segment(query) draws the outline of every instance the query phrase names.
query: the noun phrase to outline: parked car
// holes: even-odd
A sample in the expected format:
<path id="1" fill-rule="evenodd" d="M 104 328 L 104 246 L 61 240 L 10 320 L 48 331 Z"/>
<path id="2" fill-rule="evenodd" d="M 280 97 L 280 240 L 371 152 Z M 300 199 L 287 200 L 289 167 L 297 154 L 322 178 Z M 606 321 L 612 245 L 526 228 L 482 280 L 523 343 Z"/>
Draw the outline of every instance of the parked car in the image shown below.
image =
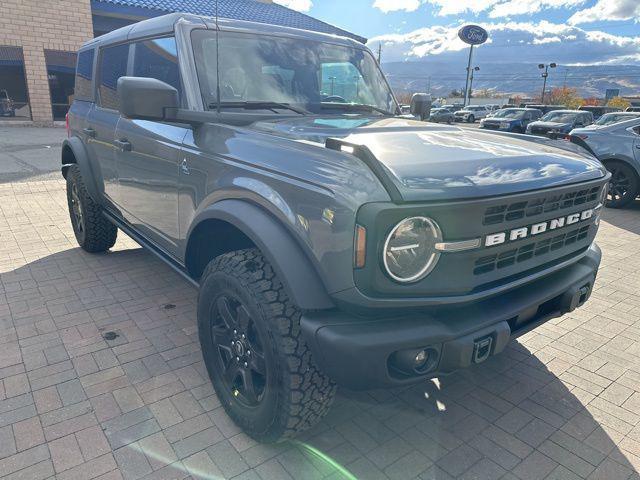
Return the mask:
<path id="1" fill-rule="evenodd" d="M 6 89 L 0 89 L 0 116 L 4 116 L 15 117 L 16 112 L 15 107 L 14 101 L 10 98 L 8 93 Z"/>
<path id="2" fill-rule="evenodd" d="M 536 135 L 551 136 L 555 136 L 569 133 L 572 129 L 589 125 L 594 122 L 591 112 L 586 112 L 575 110 L 556 110 L 548 113 L 541 117 L 540 120 L 530 123 L 526 129 L 526 133 Z"/>
<path id="3" fill-rule="evenodd" d="M 614 107 L 603 106 L 583 105 L 578 108 L 578 110 L 583 111 L 588 111 L 592 113 L 594 120 L 599 119 L 602 115 L 613 112 L 620 112 L 622 109 Z"/>
<path id="4" fill-rule="evenodd" d="M 446 104 L 441 106 L 440 108 L 445 108 L 455 113 L 456 112 L 464 108 L 464 105 L 460 103 L 461 104 Z"/>
<path id="5" fill-rule="evenodd" d="M 472 123 L 480 119 L 484 118 L 488 115 L 490 111 L 483 105 L 468 105 L 462 109 L 455 112 L 455 120 L 460 122 L 462 121 Z"/>
<path id="6" fill-rule="evenodd" d="M 542 116 L 542 112 L 536 109 L 514 108 L 508 108 L 495 111 L 493 115 L 480 121 L 480 128 L 505 131 L 509 132 L 524 133 L 529 123 L 538 119 Z"/>
<path id="7" fill-rule="evenodd" d="M 439 123 L 443 122 L 449 124 L 455 121 L 454 112 L 446 108 L 433 108 L 430 113 L 428 120 L 432 122 Z"/>
<path id="8" fill-rule="evenodd" d="M 561 110 L 566 110 L 566 106 L 562 105 L 555 105 L 533 104 L 527 104 L 526 103 L 525 108 L 530 108 L 539 110 L 544 114 L 548 113 L 552 111 Z"/>
<path id="9" fill-rule="evenodd" d="M 640 118 L 640 112 L 616 112 L 614 113 L 607 113 L 598 118 L 594 123 L 584 128 L 597 128 L 624 121 L 630 120 L 636 118 Z"/>
<path id="10" fill-rule="evenodd" d="M 625 109 L 625 112 L 640 112 L 640 106 L 630 106 Z"/>
<path id="11" fill-rule="evenodd" d="M 609 176 L 602 165 L 575 145 L 537 141 L 398 118 L 399 106 L 371 51 L 355 40 L 291 28 L 182 14 L 170 14 L 130 25 L 85 43 L 79 50 L 75 97 L 68 114 L 68 137 L 62 144 L 62 173 L 66 179 L 69 214 L 77 242 L 87 252 L 104 252 L 115 244 L 118 228 L 152 252 L 199 289 L 196 314 L 203 359 L 221 405 L 239 427 L 258 441 L 279 441 L 307 429 L 328 412 L 338 384 L 354 389 L 406 386 L 482 362 L 504 350 L 510 339 L 586 303 L 592 290 L 602 254 L 595 243 L 602 198 Z M 341 89 L 326 94 L 337 83 Z"/>
<path id="12" fill-rule="evenodd" d="M 596 128 L 579 128 L 572 130 L 568 138 L 572 142 L 581 146 L 597 157 L 612 174 L 607 197 L 606 206 L 613 208 L 622 208 L 637 198 L 640 193 L 640 118 L 636 117 L 622 122 L 618 122 Z"/>

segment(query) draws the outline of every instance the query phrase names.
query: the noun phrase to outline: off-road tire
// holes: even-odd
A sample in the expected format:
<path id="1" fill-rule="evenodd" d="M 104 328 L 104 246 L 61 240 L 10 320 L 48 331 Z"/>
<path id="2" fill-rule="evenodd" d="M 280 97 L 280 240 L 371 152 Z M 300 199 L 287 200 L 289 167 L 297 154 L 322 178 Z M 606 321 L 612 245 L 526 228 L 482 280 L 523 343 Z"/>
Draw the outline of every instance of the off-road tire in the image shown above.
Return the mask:
<path id="1" fill-rule="evenodd" d="M 206 367 L 217 394 L 225 410 L 232 420 L 250 436 L 259 441 L 269 443 L 285 440 L 313 426 L 328 412 L 336 392 L 336 385 L 316 367 L 309 348 L 302 337 L 300 323 L 301 312 L 287 295 L 273 268 L 256 248 L 230 252 L 215 258 L 208 264 L 201 278 L 198 302 L 198 317 L 199 335 Z M 233 394 L 221 372 L 220 351 L 214 339 L 213 321 L 216 302 L 227 295 L 236 297 L 246 308 L 261 338 L 266 369 L 266 379 L 262 399 L 258 405 L 251 408 L 238 399 L 237 391 Z"/>
<path id="2" fill-rule="evenodd" d="M 609 194 L 604 206 L 610 208 L 623 208 L 635 200 L 640 192 L 640 180 L 637 174 L 632 167 L 623 162 L 611 160 L 603 162 L 608 171 L 612 173 L 612 176 L 609 187 Z M 625 186 L 624 188 L 626 193 L 618 198 L 612 195 L 615 188 L 614 184 L 621 174 L 625 180 Z"/>
<path id="3" fill-rule="evenodd" d="M 117 227 L 108 220 L 103 214 L 102 207 L 95 202 L 88 193 L 78 165 L 73 165 L 69 167 L 66 175 L 67 187 L 67 196 L 70 218 L 76 239 L 81 248 L 90 253 L 97 253 L 106 251 L 115 244 L 117 236 Z M 74 187 L 79 202 L 82 214 L 84 228 L 80 229 L 78 225 L 78 221 L 74 213 Z"/>

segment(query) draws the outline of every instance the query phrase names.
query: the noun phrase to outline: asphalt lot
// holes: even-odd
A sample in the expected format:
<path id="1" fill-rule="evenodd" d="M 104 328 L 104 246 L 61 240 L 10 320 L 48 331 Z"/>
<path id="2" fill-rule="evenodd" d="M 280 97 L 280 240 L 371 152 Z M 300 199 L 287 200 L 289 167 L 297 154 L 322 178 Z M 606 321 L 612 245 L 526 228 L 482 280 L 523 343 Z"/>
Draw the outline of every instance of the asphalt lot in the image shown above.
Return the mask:
<path id="1" fill-rule="evenodd" d="M 552 321 L 512 343 L 503 354 L 469 370 L 404 389 L 358 393 L 342 390 L 326 420 L 297 440 L 274 446 L 256 444 L 230 423 L 208 381 L 198 345 L 195 311 L 196 291 L 163 264 L 121 233 L 114 249 L 105 255 L 88 255 L 77 247 L 68 219 L 64 183 L 57 172 L 63 129 L 0 128 L 0 476 L 5 479 L 176 478 L 221 479 L 452 479 L 640 479 L 640 204 L 623 211 L 606 210 L 598 238 L 605 256 L 591 302 L 571 314 Z"/>

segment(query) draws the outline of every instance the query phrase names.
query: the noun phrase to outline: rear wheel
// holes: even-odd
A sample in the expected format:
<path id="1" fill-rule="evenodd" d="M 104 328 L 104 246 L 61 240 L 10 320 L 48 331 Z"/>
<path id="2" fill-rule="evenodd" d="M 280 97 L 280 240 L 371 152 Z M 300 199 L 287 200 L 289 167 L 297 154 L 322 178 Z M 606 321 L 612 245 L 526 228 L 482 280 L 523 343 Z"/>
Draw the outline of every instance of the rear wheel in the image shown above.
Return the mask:
<path id="1" fill-rule="evenodd" d="M 469 114 L 468 121 L 470 123 L 474 123 L 475 121 L 475 117 L 472 113 L 470 116 Z"/>
<path id="2" fill-rule="evenodd" d="M 88 193 L 78 166 L 73 164 L 68 170 L 66 175 L 68 208 L 72 225 L 77 242 L 85 251 L 92 253 L 103 252 L 114 246 L 117 236 L 117 227 L 104 217 L 102 207 L 91 198 Z"/>
<path id="3" fill-rule="evenodd" d="M 622 162 L 614 161 L 605 162 L 605 166 L 612 176 L 609 185 L 609 189 L 606 202 L 606 206 L 610 208 L 622 208 L 634 200 L 638 196 L 640 183 L 636 172 L 628 165 Z"/>
<path id="4" fill-rule="evenodd" d="M 301 336 L 300 325 L 301 313 L 288 297 L 271 266 L 256 248 L 225 253 L 211 261 L 202 275 L 198 303 L 198 321 L 200 340 L 206 367 L 217 394 L 228 415 L 249 435 L 261 442 L 276 442 L 292 436 L 312 426 L 326 414 L 333 400 L 336 389 L 335 384 L 315 367 L 309 348 Z"/>

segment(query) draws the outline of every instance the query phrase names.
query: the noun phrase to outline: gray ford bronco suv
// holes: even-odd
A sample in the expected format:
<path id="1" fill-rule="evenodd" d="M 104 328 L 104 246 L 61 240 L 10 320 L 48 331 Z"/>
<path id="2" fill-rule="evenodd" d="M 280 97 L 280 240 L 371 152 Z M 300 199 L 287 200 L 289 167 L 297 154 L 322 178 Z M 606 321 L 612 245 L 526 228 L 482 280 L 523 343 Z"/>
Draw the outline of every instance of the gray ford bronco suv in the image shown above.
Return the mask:
<path id="1" fill-rule="evenodd" d="M 118 228 L 151 251 L 199 288 L 197 318 L 204 361 L 216 391 L 229 416 L 249 434 L 260 441 L 279 441 L 311 426 L 327 412 L 338 385 L 358 389 L 400 386 L 443 375 L 498 354 L 511 339 L 586 302 L 591 292 L 602 254 L 594 242 L 609 174 L 595 158 L 556 141 L 428 124 L 398 117 L 399 107 L 371 52 L 363 45 L 346 38 L 262 24 L 171 14 L 128 26 L 88 42 L 78 52 L 75 98 L 68 115 L 68 136 L 62 148 L 62 172 L 66 179 L 71 220 L 79 245 L 88 252 L 104 252 L 115 244 Z"/>

